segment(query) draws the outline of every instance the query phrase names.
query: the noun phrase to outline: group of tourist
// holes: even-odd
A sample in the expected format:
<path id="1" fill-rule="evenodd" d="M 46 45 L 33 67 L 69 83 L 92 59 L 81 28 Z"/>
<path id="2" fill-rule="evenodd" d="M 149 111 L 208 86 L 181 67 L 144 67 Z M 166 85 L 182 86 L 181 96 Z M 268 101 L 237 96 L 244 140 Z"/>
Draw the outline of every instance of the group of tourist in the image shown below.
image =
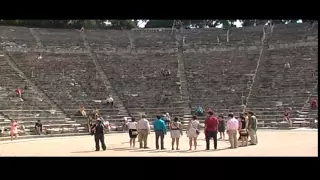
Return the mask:
<path id="1" fill-rule="evenodd" d="M 256 130 L 257 132 L 257 120 L 253 112 L 247 112 L 240 114 L 239 118 L 235 118 L 232 113 L 228 114 L 228 119 L 226 122 L 222 114 L 215 118 L 213 111 L 209 109 L 207 117 L 205 121 L 204 131 L 206 142 L 206 150 L 210 150 L 210 140 L 213 139 L 214 145 L 214 149 L 218 149 L 218 141 L 217 137 L 219 131 L 221 140 L 225 140 L 225 131 L 228 135 L 230 144 L 230 148 L 238 148 L 238 140 L 241 140 L 243 146 L 247 146 L 250 136 L 250 144 L 254 145 L 258 144 Z M 171 150 L 179 150 L 179 141 L 183 133 L 183 125 L 176 116 L 171 122 L 169 113 L 165 113 L 164 115 L 158 115 L 152 124 L 154 128 L 155 138 L 155 144 L 157 151 L 158 149 L 165 150 L 164 142 L 166 134 L 170 131 L 171 143 Z M 145 115 L 141 115 L 141 119 L 137 121 L 133 116 L 131 120 L 125 124 L 128 130 L 130 147 L 135 148 L 137 139 L 139 143 L 139 148 L 148 149 L 148 136 L 150 133 L 150 124 Z M 192 146 L 196 151 L 197 147 L 197 139 L 200 133 L 200 124 L 195 115 L 189 122 L 187 127 L 186 134 L 189 139 L 189 150 L 192 150 Z M 96 147 L 96 151 L 100 151 L 100 142 L 104 151 L 106 147 L 103 136 L 105 127 L 102 119 L 98 117 L 96 123 L 91 125 L 91 131 L 95 138 Z"/>
<path id="2" fill-rule="evenodd" d="M 231 112 L 228 116 L 228 120 L 226 122 L 222 114 L 215 118 L 213 111 L 208 111 L 208 116 L 205 121 L 205 125 L 204 130 L 206 142 L 206 150 L 210 150 L 210 139 L 213 139 L 214 145 L 214 149 L 217 149 L 218 143 L 217 136 L 219 131 L 221 140 L 225 140 L 225 131 L 227 132 L 229 139 L 230 144 L 230 148 L 238 148 L 238 140 L 241 140 L 243 146 L 248 146 L 248 138 L 250 137 L 251 146 L 258 144 L 256 130 L 257 132 L 257 120 L 253 112 L 246 112 L 241 114 L 237 120 Z M 171 143 L 171 150 L 179 150 L 179 141 L 183 133 L 183 126 L 177 117 L 170 121 L 167 129 L 165 120 L 165 115 L 161 116 L 157 116 L 156 120 L 153 123 L 155 135 L 155 141 L 156 149 L 165 149 L 164 144 L 164 139 L 166 134 L 170 129 Z M 139 146 L 141 148 L 149 148 L 147 145 L 147 138 L 150 131 L 150 127 L 149 122 L 144 114 L 142 117 L 137 123 L 134 117 L 132 120 L 125 125 L 127 125 L 130 139 L 130 147 L 135 147 L 136 138 L 138 138 Z M 197 121 L 197 116 L 193 116 L 191 120 L 189 121 L 186 133 L 189 140 L 189 150 L 192 150 L 192 146 L 196 151 L 197 147 L 197 139 L 200 133 L 200 124 L 198 120 Z"/>

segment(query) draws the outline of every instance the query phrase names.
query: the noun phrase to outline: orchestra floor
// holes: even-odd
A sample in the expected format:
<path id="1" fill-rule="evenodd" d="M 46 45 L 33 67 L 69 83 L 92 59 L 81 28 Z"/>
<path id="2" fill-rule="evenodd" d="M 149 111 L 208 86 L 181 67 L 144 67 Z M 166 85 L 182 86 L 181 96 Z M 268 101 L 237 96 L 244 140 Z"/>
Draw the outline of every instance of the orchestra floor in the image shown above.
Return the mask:
<path id="1" fill-rule="evenodd" d="M 129 148 L 129 138 L 127 133 L 123 133 L 109 134 L 105 135 L 105 139 L 107 146 L 107 151 L 94 152 L 94 141 L 92 136 L 61 137 L 59 138 L 42 138 L 22 140 L 6 141 L 0 142 L 0 156 L 318 156 L 318 130 L 258 130 L 258 136 L 259 144 L 255 146 L 240 147 L 236 149 L 226 149 L 230 146 L 228 141 L 218 141 L 218 150 L 213 150 L 205 151 L 205 143 L 203 131 L 198 138 L 198 146 L 197 150 L 189 151 L 188 139 L 184 133 L 180 141 L 180 150 L 171 151 L 171 141 L 170 134 L 166 135 L 165 140 L 165 144 L 166 150 L 155 150 L 155 139 L 153 131 L 149 136 L 148 141 L 150 149 Z M 213 148 L 213 142 L 211 139 L 211 148 Z M 136 146 L 137 148 L 139 146 L 137 141 Z"/>

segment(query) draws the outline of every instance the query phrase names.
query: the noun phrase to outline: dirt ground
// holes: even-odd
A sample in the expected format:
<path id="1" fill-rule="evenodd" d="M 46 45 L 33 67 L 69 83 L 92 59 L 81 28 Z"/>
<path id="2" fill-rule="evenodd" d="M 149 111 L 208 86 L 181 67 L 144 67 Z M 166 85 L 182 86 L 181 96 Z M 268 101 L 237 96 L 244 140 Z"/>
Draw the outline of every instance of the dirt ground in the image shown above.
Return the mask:
<path id="1" fill-rule="evenodd" d="M 155 150 L 155 140 L 154 133 L 151 133 L 148 139 L 150 149 L 129 148 L 129 138 L 127 133 L 109 134 L 105 136 L 107 147 L 107 151 L 94 152 L 94 141 L 92 136 L 63 137 L 59 138 L 43 138 L 22 140 L 6 141 L 0 142 L 0 156 L 318 156 L 318 131 L 316 130 L 311 131 L 295 130 L 260 130 L 258 133 L 259 144 L 255 146 L 241 147 L 234 149 L 226 149 L 230 146 L 228 141 L 218 141 L 218 150 L 213 150 L 205 151 L 205 144 L 204 135 L 202 132 L 198 139 L 198 146 L 197 150 L 189 151 L 188 139 L 184 134 L 180 141 L 180 150 L 171 151 L 171 139 L 169 133 L 165 138 L 165 146 L 168 150 Z M 213 148 L 213 142 L 211 139 L 211 148 Z"/>

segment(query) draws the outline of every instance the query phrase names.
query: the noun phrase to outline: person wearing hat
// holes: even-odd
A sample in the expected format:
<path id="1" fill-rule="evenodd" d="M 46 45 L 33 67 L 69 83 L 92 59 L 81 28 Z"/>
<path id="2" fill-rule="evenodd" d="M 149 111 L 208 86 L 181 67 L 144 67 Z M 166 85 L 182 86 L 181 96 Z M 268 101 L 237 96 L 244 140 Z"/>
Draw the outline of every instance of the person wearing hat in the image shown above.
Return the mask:
<path id="1" fill-rule="evenodd" d="M 234 116 L 231 112 L 228 116 L 229 120 L 227 122 L 227 132 L 229 137 L 229 141 L 231 146 L 230 148 L 237 148 L 238 146 L 238 141 L 237 134 L 239 127 L 239 122 Z"/>
<path id="2" fill-rule="evenodd" d="M 100 146 L 99 142 L 100 140 L 102 148 L 105 152 L 106 148 L 106 145 L 104 139 L 104 126 L 102 121 L 99 117 L 96 122 L 96 124 L 94 128 L 93 128 L 95 143 L 96 151 L 99 151 L 100 150 Z"/>

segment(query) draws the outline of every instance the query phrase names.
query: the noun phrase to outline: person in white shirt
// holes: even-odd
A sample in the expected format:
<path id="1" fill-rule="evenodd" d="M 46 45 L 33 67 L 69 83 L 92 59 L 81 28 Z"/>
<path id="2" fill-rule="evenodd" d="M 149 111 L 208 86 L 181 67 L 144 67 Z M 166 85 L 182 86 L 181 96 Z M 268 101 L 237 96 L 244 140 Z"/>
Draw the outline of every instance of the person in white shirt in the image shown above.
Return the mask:
<path id="1" fill-rule="evenodd" d="M 37 58 L 39 60 L 41 60 L 43 58 L 41 54 L 39 54 Z"/>
<path id="2" fill-rule="evenodd" d="M 131 121 L 126 124 L 129 130 L 130 143 L 130 147 L 135 147 L 135 144 L 136 138 L 138 135 L 137 126 L 137 122 L 135 122 L 135 118 L 132 117 Z"/>
<path id="3" fill-rule="evenodd" d="M 106 104 L 108 107 L 110 103 L 110 108 L 112 108 L 114 103 L 114 100 L 112 96 L 110 95 L 106 100 Z"/>
<path id="4" fill-rule="evenodd" d="M 140 120 L 137 122 L 138 136 L 139 145 L 141 145 L 138 147 L 143 148 L 147 149 L 148 148 L 147 145 L 148 134 L 150 134 L 150 126 L 149 122 L 146 118 L 146 115 L 142 115 Z"/>
<path id="5" fill-rule="evenodd" d="M 171 121 L 171 117 L 169 113 L 168 112 L 164 114 L 163 117 L 165 119 L 163 119 L 165 122 L 167 126 L 169 126 Z"/>
<path id="6" fill-rule="evenodd" d="M 109 123 L 110 122 L 106 120 L 102 117 L 102 113 L 101 115 L 98 119 L 99 121 L 99 118 L 102 122 L 104 126 L 106 131 L 109 132 L 110 132 L 111 128 Z"/>
<path id="7" fill-rule="evenodd" d="M 231 147 L 229 148 L 236 148 L 238 147 L 238 143 L 237 132 L 239 129 L 239 122 L 234 116 L 231 112 L 228 116 L 229 118 L 229 120 L 227 122 L 227 132 L 229 136 L 229 139 Z"/>
<path id="8" fill-rule="evenodd" d="M 290 69 L 290 63 L 288 62 L 285 63 L 285 68 L 288 69 Z"/>

